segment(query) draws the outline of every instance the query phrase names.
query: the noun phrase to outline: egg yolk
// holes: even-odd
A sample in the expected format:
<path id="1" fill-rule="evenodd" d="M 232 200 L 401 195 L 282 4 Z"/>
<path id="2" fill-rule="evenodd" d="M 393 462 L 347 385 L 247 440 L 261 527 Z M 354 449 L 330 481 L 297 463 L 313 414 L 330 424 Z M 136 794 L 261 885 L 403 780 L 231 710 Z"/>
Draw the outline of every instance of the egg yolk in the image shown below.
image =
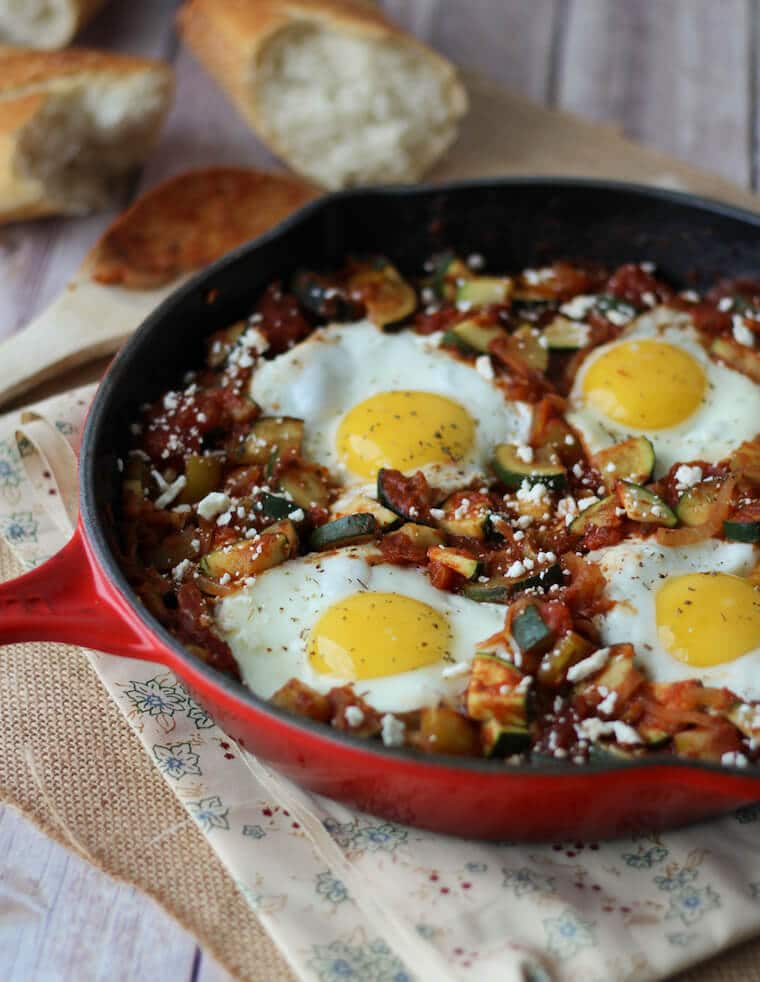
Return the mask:
<path id="1" fill-rule="evenodd" d="M 381 467 L 407 471 L 429 464 L 461 459 L 471 448 L 474 440 L 475 424 L 468 412 L 457 402 L 440 395 L 418 391 L 391 391 L 377 394 L 354 406 L 342 419 L 337 434 L 337 449 L 345 465 L 357 476 L 373 479 Z"/>
<path id="2" fill-rule="evenodd" d="M 720 573 L 696 573 L 668 578 L 658 592 L 656 599 L 656 619 L 659 639 L 663 645 L 675 658 L 692 666 L 709 666 L 731 661 L 760 646 L 760 590 L 738 576 Z"/>
<path id="3" fill-rule="evenodd" d="M 307 647 L 310 663 L 317 673 L 337 676 L 348 681 L 376 678 L 406 672 L 440 661 L 450 651 L 451 635 L 447 619 L 425 603 L 398 594 L 383 592 L 367 592 L 351 595 L 329 607 L 311 629 Z"/>
<path id="4" fill-rule="evenodd" d="M 647 430 L 671 427 L 687 419 L 700 406 L 706 385 L 704 370 L 692 355 L 678 347 L 659 340 L 645 339 L 625 341 L 612 347 L 590 364 L 585 374 L 582 386 L 585 402 L 613 421 L 624 426 Z"/>

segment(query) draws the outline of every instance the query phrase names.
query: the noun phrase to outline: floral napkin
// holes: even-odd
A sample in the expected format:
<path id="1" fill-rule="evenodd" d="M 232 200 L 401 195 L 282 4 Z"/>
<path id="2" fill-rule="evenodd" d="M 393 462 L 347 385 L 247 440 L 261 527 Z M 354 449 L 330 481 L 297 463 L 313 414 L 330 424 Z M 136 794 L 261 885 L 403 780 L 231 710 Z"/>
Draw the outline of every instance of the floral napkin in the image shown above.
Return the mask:
<path id="1" fill-rule="evenodd" d="M 368 816 L 297 788 L 235 745 L 163 666 L 88 651 L 94 669 L 141 740 L 146 751 L 221 859 L 300 979 L 336 982 L 407 982 L 411 980 L 529 982 L 643 980 L 661 978 L 760 931 L 760 806 L 749 807 L 721 820 L 673 833 L 611 842 L 557 842 L 543 846 L 477 842 L 443 837 Z M 24 414 L 14 413 L 0 419 L 0 532 L 28 568 L 37 565 L 60 548 L 70 534 L 76 487 L 75 455 L 92 386 L 38 404 Z"/>

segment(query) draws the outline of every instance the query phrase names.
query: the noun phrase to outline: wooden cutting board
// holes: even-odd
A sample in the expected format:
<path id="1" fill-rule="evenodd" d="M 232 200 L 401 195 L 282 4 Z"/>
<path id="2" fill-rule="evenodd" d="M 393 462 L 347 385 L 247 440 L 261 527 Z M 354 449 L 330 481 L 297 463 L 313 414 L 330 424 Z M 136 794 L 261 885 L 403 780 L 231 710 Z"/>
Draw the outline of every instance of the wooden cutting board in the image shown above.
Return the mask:
<path id="1" fill-rule="evenodd" d="M 456 145 L 430 175 L 431 182 L 487 176 L 548 175 L 600 177 L 651 184 L 706 195 L 755 211 L 760 207 L 759 197 L 724 179 L 705 172 L 629 140 L 613 128 L 587 121 L 568 113 L 547 109 L 470 73 L 465 75 L 471 106 Z M 94 280 L 92 253 L 60 296 L 42 314 L 0 346 L 0 405 L 22 401 L 29 402 L 99 377 L 110 357 L 145 317 L 187 277 L 186 273 L 152 289 L 128 289 L 121 285 L 105 285 Z M 199 239 L 212 239 L 230 215 L 229 201 L 218 198 L 218 210 L 206 207 L 193 218 Z M 282 217 L 300 197 L 293 186 L 291 199 L 280 199 L 250 230 L 249 238 Z M 177 228 L 169 222 L 167 236 L 170 240 Z M 314 192 L 302 188 L 302 201 Z M 155 221 L 151 223 L 151 235 L 157 234 Z M 144 215 L 150 210 L 142 198 Z M 140 201 L 130 209 L 140 211 Z"/>

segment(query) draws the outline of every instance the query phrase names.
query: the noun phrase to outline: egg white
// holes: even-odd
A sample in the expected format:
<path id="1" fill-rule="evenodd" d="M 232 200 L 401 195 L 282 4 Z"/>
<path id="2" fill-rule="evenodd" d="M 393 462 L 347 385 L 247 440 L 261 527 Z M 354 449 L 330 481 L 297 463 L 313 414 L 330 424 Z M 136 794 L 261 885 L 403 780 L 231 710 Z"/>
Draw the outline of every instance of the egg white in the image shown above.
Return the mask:
<path id="1" fill-rule="evenodd" d="M 217 627 L 231 649 L 246 685 L 260 697 L 269 698 L 293 676 L 322 693 L 349 680 L 314 672 L 308 659 L 307 646 L 310 629 L 330 606 L 352 594 L 366 591 L 398 593 L 429 605 L 447 619 L 451 633 L 450 661 L 443 661 L 396 675 L 354 682 L 354 690 L 379 712 L 402 712 L 454 699 L 466 687 L 467 675 L 445 678 L 441 672 L 453 663 L 471 662 L 480 642 L 504 628 L 504 606 L 478 603 L 433 587 L 422 571 L 385 564 L 372 566 L 366 562 L 366 548 L 354 547 L 292 560 L 259 575 L 254 582 L 218 602 L 216 613 Z"/>
<path id="2" fill-rule="evenodd" d="M 734 661 L 712 666 L 690 666 L 673 657 L 663 646 L 658 637 L 655 605 L 657 592 L 668 577 L 700 572 L 717 572 L 746 577 L 754 566 L 758 555 L 750 544 L 709 540 L 680 548 L 663 547 L 650 540 L 625 542 L 589 554 L 589 560 L 598 564 L 607 582 L 606 596 L 616 602 L 612 609 L 596 618 L 604 645 L 630 642 L 635 646 L 637 662 L 655 682 L 669 682 L 698 678 L 707 685 L 728 687 L 743 698 L 760 699 L 760 648 L 752 650 Z"/>
<path id="3" fill-rule="evenodd" d="M 475 422 L 475 443 L 466 456 L 455 464 L 430 464 L 422 468 L 431 483 L 444 488 L 457 487 L 485 473 L 494 447 L 501 442 L 526 442 L 530 431 L 531 411 L 527 404 L 508 402 L 501 391 L 468 364 L 458 360 L 425 337 L 406 331 L 388 335 L 367 320 L 348 324 L 334 324 L 318 330 L 294 348 L 272 360 L 260 362 L 252 378 L 251 395 L 267 415 L 287 415 L 305 419 L 304 450 L 307 457 L 325 466 L 347 486 L 366 487 L 366 480 L 346 470 L 336 448 L 336 434 L 342 418 L 351 408 L 378 393 L 402 390 L 424 391 L 447 397 L 464 407 Z"/>
<path id="4" fill-rule="evenodd" d="M 711 360 L 702 345 L 689 315 L 660 307 L 637 318 L 617 340 L 595 350 L 584 363 L 576 378 L 570 397 L 567 419 L 579 431 L 589 452 L 593 454 L 632 435 L 642 434 L 650 438 L 656 454 L 655 476 L 659 477 L 666 473 L 674 463 L 695 460 L 720 461 L 743 442 L 755 437 L 760 419 L 760 387 L 744 375 Z M 633 339 L 658 339 L 678 347 L 693 357 L 705 371 L 707 386 L 702 403 L 692 415 L 681 423 L 669 428 L 645 430 L 626 428 L 604 416 L 584 402 L 583 385 L 586 374 L 595 361 L 616 345 Z"/>

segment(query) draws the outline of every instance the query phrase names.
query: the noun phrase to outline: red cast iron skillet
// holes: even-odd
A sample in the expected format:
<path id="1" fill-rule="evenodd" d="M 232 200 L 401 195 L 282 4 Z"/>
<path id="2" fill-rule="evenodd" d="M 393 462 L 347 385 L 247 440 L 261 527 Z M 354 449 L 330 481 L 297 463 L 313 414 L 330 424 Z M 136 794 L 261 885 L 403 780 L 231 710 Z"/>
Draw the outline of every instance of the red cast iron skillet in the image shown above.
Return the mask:
<path id="1" fill-rule="evenodd" d="M 105 376 L 88 415 L 80 463 L 80 523 L 70 543 L 46 564 L 0 588 L 0 642 L 56 640 L 159 663 L 176 674 L 229 736 L 303 786 L 386 818 L 466 837 L 508 840 L 554 840 L 610 837 L 692 822 L 760 799 L 760 772 L 667 758 L 574 766 L 560 760 L 511 766 L 499 761 L 428 755 L 366 742 L 280 711 L 192 656 L 139 603 L 119 568 L 110 545 L 113 530 L 109 515 L 119 506 L 117 459 L 125 453 L 129 425 L 140 405 L 180 382 L 185 371 L 202 363 L 204 336 L 248 313 L 259 290 L 301 265 L 331 267 L 349 253 L 383 252 L 405 270 L 418 273 L 426 256 L 443 248 L 484 255 L 489 266 L 498 270 L 540 265 L 554 258 L 597 261 L 612 266 L 627 261 L 652 260 L 667 279 L 682 288 L 707 286 L 718 277 L 760 274 L 760 216 L 691 196 L 610 182 L 530 178 L 483 181 L 435 187 L 346 192 L 314 201 L 271 232 L 225 257 L 171 296 L 132 337 Z"/>

